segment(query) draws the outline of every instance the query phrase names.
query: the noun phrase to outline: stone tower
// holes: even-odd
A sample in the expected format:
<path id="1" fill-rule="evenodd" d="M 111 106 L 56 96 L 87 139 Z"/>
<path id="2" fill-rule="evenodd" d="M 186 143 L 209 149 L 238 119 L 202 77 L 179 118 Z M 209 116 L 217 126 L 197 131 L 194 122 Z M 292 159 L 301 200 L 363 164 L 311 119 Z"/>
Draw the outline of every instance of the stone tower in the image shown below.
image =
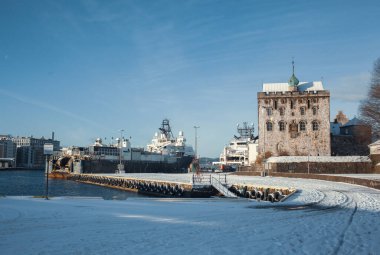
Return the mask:
<path id="1" fill-rule="evenodd" d="M 269 152 L 275 156 L 287 155 L 294 156 L 302 155 L 323 156 L 331 155 L 330 138 L 330 95 L 329 91 L 325 90 L 321 81 L 307 82 L 299 82 L 294 73 L 294 61 L 293 64 L 293 73 L 288 83 L 263 83 L 263 92 L 258 92 L 259 148 L 259 153 Z"/>

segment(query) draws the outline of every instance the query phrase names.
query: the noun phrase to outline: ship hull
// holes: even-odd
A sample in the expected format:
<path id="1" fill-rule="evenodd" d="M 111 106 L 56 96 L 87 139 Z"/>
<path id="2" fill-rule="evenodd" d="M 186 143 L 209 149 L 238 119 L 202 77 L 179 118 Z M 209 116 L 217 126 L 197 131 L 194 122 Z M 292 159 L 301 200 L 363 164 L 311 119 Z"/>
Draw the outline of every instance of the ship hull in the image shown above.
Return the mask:
<path id="1" fill-rule="evenodd" d="M 177 158 L 176 162 L 170 163 L 165 162 L 143 161 L 123 161 L 125 173 L 186 173 L 191 162 L 192 162 L 193 158 L 192 156 L 185 156 L 180 158 Z M 81 160 L 81 173 L 114 173 L 118 167 L 119 161 L 116 161 L 100 159 L 98 160 Z"/>

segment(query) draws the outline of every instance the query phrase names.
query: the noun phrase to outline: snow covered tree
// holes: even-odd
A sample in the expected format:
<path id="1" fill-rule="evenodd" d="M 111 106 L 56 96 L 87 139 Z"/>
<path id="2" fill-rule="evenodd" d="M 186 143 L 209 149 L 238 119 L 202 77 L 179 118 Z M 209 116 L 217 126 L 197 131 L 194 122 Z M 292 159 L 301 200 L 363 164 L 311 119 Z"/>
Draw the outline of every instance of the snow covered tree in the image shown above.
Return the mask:
<path id="1" fill-rule="evenodd" d="M 367 98 L 361 102 L 360 109 L 360 116 L 362 120 L 372 127 L 373 136 L 376 140 L 380 138 L 380 57 L 375 61 L 371 79 L 370 86 Z"/>

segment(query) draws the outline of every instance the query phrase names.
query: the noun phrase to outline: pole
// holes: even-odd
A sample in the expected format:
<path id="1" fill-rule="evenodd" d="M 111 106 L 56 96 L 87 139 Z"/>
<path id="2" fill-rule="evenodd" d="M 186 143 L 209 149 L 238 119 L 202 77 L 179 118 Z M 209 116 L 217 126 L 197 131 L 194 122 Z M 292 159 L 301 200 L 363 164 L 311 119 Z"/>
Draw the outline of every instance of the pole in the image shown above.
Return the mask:
<path id="1" fill-rule="evenodd" d="M 308 174 L 310 174 L 310 165 L 309 167 L 310 161 L 309 159 L 310 155 L 310 150 L 311 136 L 309 136 L 308 151 L 308 166 L 307 164 L 308 168 Z"/>
<path id="2" fill-rule="evenodd" d="M 122 134 L 123 130 L 120 130 L 121 135 L 119 141 L 119 163 L 121 167 L 121 157 L 122 149 L 121 151 L 122 147 Z"/>
<path id="3" fill-rule="evenodd" d="M 197 149 L 197 129 L 201 127 L 199 126 L 194 126 L 195 132 L 195 158 L 198 158 Z"/>
<path id="4" fill-rule="evenodd" d="M 46 200 L 50 199 L 48 197 L 48 178 L 49 168 L 49 164 L 48 157 L 50 156 L 46 155 L 46 185 L 45 196 L 46 194 L 45 198 Z"/>
<path id="5" fill-rule="evenodd" d="M 265 120 L 263 122 L 263 131 L 264 137 L 263 142 L 264 140 L 263 149 L 263 171 L 265 175 L 265 162 L 266 158 L 265 151 L 266 147 L 265 149 L 266 143 L 266 121 L 264 117 L 264 116 L 266 109 L 264 106 L 261 111 L 262 113 L 263 118 L 261 119 Z"/>
<path id="6" fill-rule="evenodd" d="M 120 134 L 119 145 L 119 163 L 118 172 L 119 174 L 122 173 L 122 149 L 123 135 L 123 131 L 125 130 L 121 129 L 120 132 L 121 136 Z"/>

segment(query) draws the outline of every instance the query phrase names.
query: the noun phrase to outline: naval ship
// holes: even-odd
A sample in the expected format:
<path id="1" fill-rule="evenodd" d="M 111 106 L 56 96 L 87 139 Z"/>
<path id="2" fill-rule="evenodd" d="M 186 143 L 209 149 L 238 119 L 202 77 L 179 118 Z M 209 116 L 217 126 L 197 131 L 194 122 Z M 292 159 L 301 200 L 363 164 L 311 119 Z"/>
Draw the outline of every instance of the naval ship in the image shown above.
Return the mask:
<path id="1" fill-rule="evenodd" d="M 179 131 L 178 138 L 173 135 L 168 118 L 164 119 L 159 130 L 155 133 L 151 142 L 144 148 L 132 148 L 130 140 L 122 137 L 116 139 L 116 143 L 108 145 L 104 144 L 101 138 L 97 138 L 94 144 L 88 147 L 74 147 L 63 149 L 60 156 L 53 160 L 53 170 L 65 170 L 72 173 L 153 173 L 186 173 L 190 164 L 194 157 L 194 151 L 191 146 L 187 146 L 183 131 Z"/>

